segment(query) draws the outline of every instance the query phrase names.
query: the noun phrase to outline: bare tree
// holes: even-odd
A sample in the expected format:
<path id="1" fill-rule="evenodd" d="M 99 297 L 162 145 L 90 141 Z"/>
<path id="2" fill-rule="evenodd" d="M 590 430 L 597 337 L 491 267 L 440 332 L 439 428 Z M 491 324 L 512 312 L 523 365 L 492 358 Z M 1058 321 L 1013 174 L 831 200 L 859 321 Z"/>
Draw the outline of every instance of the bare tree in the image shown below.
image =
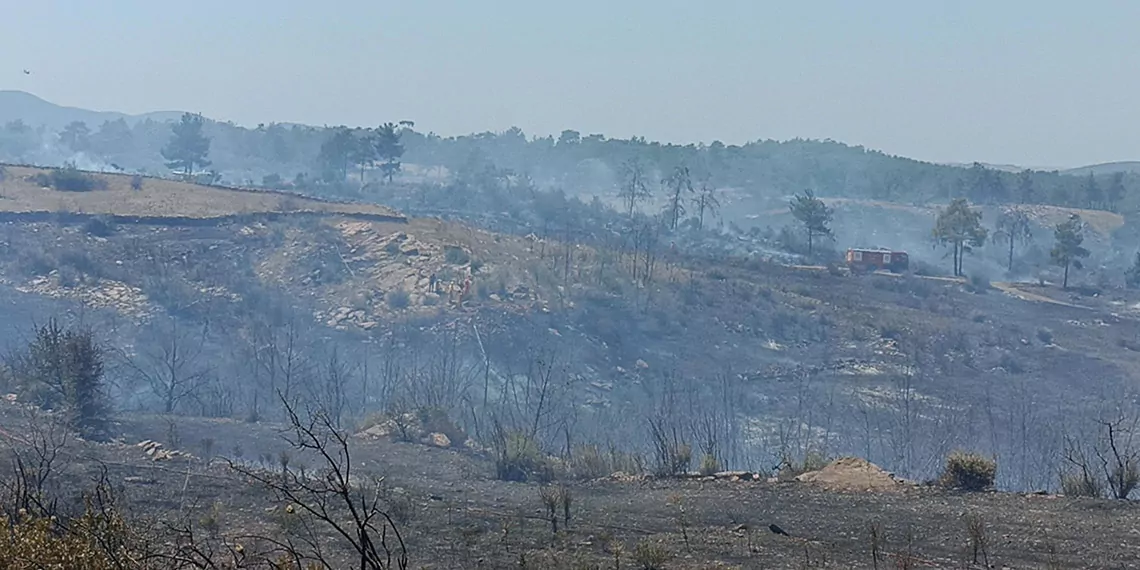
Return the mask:
<path id="1" fill-rule="evenodd" d="M 23 431 L 23 437 L 18 441 L 12 441 L 12 477 L 0 480 L 0 489 L 5 495 L 5 503 L 13 507 L 9 514 L 14 515 L 20 510 L 38 517 L 50 518 L 58 514 L 58 477 L 63 470 L 61 453 L 70 439 L 66 427 L 48 417 L 31 414 Z"/>
<path id="2" fill-rule="evenodd" d="M 362 570 L 407 569 L 409 564 L 405 543 L 396 523 L 382 507 L 383 479 L 360 477 L 353 472 L 348 435 L 337 428 L 331 417 L 320 409 L 300 409 L 282 394 L 280 399 L 285 410 L 289 428 L 288 442 L 299 452 L 314 453 L 320 458 L 321 466 L 315 474 L 285 467 L 279 474 L 232 463 L 231 468 L 264 486 L 322 527 L 332 532 L 351 548 L 359 562 L 355 566 Z M 313 539 L 304 549 L 290 545 L 290 554 L 298 561 L 313 561 L 326 568 L 334 567 L 318 541 Z"/>
<path id="3" fill-rule="evenodd" d="M 320 382 L 310 386 L 318 392 L 313 395 L 315 401 L 319 402 L 320 407 L 329 417 L 335 427 L 340 428 L 347 406 L 348 397 L 347 395 L 348 387 L 356 373 L 355 367 L 345 361 L 341 356 L 337 347 L 333 346 L 329 351 L 321 370 Z"/>
<path id="4" fill-rule="evenodd" d="M 706 214 L 715 215 L 718 211 L 720 207 L 720 201 L 716 194 L 716 189 L 707 175 L 705 175 L 701 182 L 699 191 L 693 201 L 697 209 L 698 217 L 698 228 L 703 229 L 703 222 Z"/>
<path id="5" fill-rule="evenodd" d="M 1140 483 L 1140 451 L 1133 440 L 1140 421 L 1140 416 L 1130 417 L 1124 414 L 1118 414 L 1110 419 L 1096 419 L 1097 435 L 1093 443 L 1085 445 L 1072 436 L 1065 436 L 1064 459 L 1076 473 L 1067 475 L 1062 470 L 1062 485 L 1067 493 L 1092 496 L 1099 496 L 1106 487 L 1114 498 L 1126 500 Z"/>
<path id="6" fill-rule="evenodd" d="M 685 474 L 691 466 L 691 447 L 686 438 L 683 429 L 665 414 L 659 414 L 655 417 L 651 417 L 648 422 L 649 433 L 653 448 L 655 460 L 655 474 L 662 477 L 667 477 Z"/>
<path id="7" fill-rule="evenodd" d="M 994 234 L 995 240 L 1008 242 L 1008 249 L 1007 270 L 1012 271 L 1013 265 L 1015 244 L 1019 241 L 1026 245 L 1032 242 L 1033 235 L 1031 222 L 1026 212 L 1016 207 L 1012 207 L 1007 209 L 999 216 Z"/>
<path id="8" fill-rule="evenodd" d="M 120 349 L 119 353 L 126 368 L 140 383 L 145 383 L 161 403 L 163 412 L 167 414 L 175 413 L 186 399 L 194 399 L 211 378 L 213 370 L 203 359 L 209 328 L 208 323 L 204 323 L 199 327 L 187 328 L 182 326 L 176 317 L 172 317 L 152 327 L 145 334 L 153 342 L 148 342 L 135 352 Z"/>
<path id="9" fill-rule="evenodd" d="M 311 373 L 312 364 L 304 350 L 305 345 L 297 318 L 292 315 L 272 315 L 262 320 L 256 321 L 244 331 L 246 344 L 243 348 L 244 356 L 249 365 L 256 388 L 251 392 L 250 419 L 258 419 L 261 414 L 261 401 L 263 397 L 272 398 L 279 393 L 291 401 L 296 401 L 295 390 L 303 379 Z"/>
<path id="10" fill-rule="evenodd" d="M 618 195 L 622 200 L 628 212 L 628 216 L 632 219 L 638 202 L 648 199 L 652 194 L 648 186 L 645 169 L 639 157 L 634 157 L 621 164 L 621 182 Z"/>
<path id="11" fill-rule="evenodd" d="M 669 200 L 665 210 L 665 215 L 671 230 L 676 230 L 682 218 L 686 214 L 685 205 L 687 197 L 694 194 L 690 171 L 687 166 L 678 165 L 671 174 L 662 181 L 669 190 Z"/>
<path id="12" fill-rule="evenodd" d="M 1110 420 L 1097 421 L 1102 430 L 1103 444 L 1097 448 L 1097 455 L 1113 496 L 1118 499 L 1127 499 L 1140 481 L 1140 466 L 1138 462 L 1139 453 L 1132 443 L 1140 416 L 1129 419 L 1122 415 Z"/>

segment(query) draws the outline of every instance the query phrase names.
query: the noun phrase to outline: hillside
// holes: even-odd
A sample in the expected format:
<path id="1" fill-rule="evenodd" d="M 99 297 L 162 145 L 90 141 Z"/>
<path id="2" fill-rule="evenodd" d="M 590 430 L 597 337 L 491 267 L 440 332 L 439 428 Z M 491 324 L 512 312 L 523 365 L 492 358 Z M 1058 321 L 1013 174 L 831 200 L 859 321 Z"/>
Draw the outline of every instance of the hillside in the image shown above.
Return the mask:
<path id="1" fill-rule="evenodd" d="M 986 246 L 967 257 L 964 268 L 969 275 L 979 275 L 992 280 L 1014 279 L 1033 280 L 1038 278 L 1055 279 L 1056 269 L 1046 255 L 1053 242 L 1055 226 L 1074 214 L 1080 215 L 1086 226 L 1084 245 L 1102 262 L 1077 278 L 1086 283 L 1120 282 L 1127 258 L 1133 254 L 1127 239 L 1121 239 L 1121 230 L 1125 229 L 1126 217 L 1110 211 L 1032 204 L 1016 206 L 1029 217 L 1032 238 L 1016 243 L 1016 263 L 1012 273 L 1007 270 L 1007 243 L 993 235 L 999 215 L 1010 206 L 974 205 L 982 214 L 982 224 L 991 232 Z M 884 201 L 824 197 L 823 201 L 834 211 L 834 240 L 824 244 L 840 251 L 850 247 L 883 247 L 907 251 L 919 263 L 920 271 L 942 273 L 946 264 L 945 249 L 933 243 L 931 235 L 939 209 L 946 204 L 916 205 Z M 773 230 L 797 225 L 787 207 L 788 197 L 747 203 L 759 212 L 747 215 L 742 222 Z M 1118 257 L 1123 259 L 1113 263 L 1105 262 Z"/>
<path id="2" fill-rule="evenodd" d="M 1034 386 L 1033 415 L 1085 418 L 1096 405 L 1088 393 L 1128 393 L 1140 359 L 1129 347 L 1140 332 L 1132 307 L 1140 298 L 1123 291 L 1066 305 L 1026 300 L 1040 298 L 978 289 L 974 285 L 910 277 L 836 275 L 757 261 L 687 259 L 661 249 L 646 254 L 496 234 L 434 219 L 368 219 L 383 211 L 346 204 L 312 203 L 313 215 L 279 217 L 281 197 L 250 203 L 263 194 L 199 187 L 156 187 L 137 193 L 117 188 L 112 176 L 107 190 L 67 196 L 25 185 L 12 175 L 3 187 L 22 212 L 36 204 L 51 216 L 5 219 L 0 247 L 0 276 L 8 344 L 22 337 L 25 323 L 67 313 L 98 325 L 112 343 L 139 355 L 179 330 L 201 331 L 213 373 L 197 398 L 177 404 L 176 410 L 238 418 L 261 415 L 282 381 L 279 368 L 271 376 L 250 353 L 270 340 L 276 351 L 304 338 L 303 362 L 322 371 L 333 353 L 350 362 L 352 382 L 342 387 L 345 414 L 359 417 L 411 402 L 430 402 L 457 415 L 473 432 L 487 429 L 475 414 L 546 417 L 539 437 L 554 448 L 573 424 L 576 439 L 637 450 L 648 443 L 641 420 L 677 405 L 668 394 L 687 394 L 685 415 L 718 417 L 727 464 L 754 467 L 816 449 L 863 455 L 911 478 L 930 477 L 948 446 L 978 446 L 1006 457 L 1000 484 L 1013 489 L 1055 485 L 1055 470 L 1030 467 L 1057 460 L 1058 434 L 1014 434 L 1022 391 Z M 894 431 L 902 398 L 918 397 L 923 414 L 903 444 Z M 144 410 L 155 407 L 155 390 L 128 382 L 116 396 Z M 557 378 L 557 406 L 526 397 L 508 405 L 510 393 L 526 394 Z M 976 443 L 975 421 L 980 413 L 995 414 L 985 444 Z M 60 214 L 121 212 L 109 225 Z M 866 421 L 887 430 L 872 438 Z M 221 216 L 208 225 L 193 222 L 204 216 Z M 252 375 L 260 380 L 238 384 L 231 379 Z"/>
<path id="3" fill-rule="evenodd" d="M 620 542 L 626 564 L 647 536 L 673 559 L 672 567 L 704 567 L 707 562 L 799 569 L 802 556 L 855 566 L 866 560 L 865 531 L 878 523 L 892 536 L 889 551 L 944 565 L 957 560 L 964 531 L 939 521 L 968 511 L 1004 538 L 989 556 L 1009 564 L 1038 564 L 1056 552 L 1094 568 L 1131 555 L 1129 548 L 1098 548 L 1095 562 L 1084 553 L 1091 539 L 1079 524 L 1060 530 L 1057 520 L 1094 520 L 1106 530 L 1129 527 L 1128 507 L 1097 501 L 1034 495 L 967 495 L 908 484 L 863 494 L 861 474 L 842 489 L 767 480 L 775 465 L 809 463 L 819 456 L 859 455 L 912 482 L 936 478 L 948 453 L 959 447 L 998 457 L 997 487 L 1004 490 L 1058 490 L 1068 444 L 1095 445 L 1104 406 L 1133 397 L 1140 365 L 1140 293 L 1121 289 L 1062 291 L 1053 286 L 903 275 L 851 275 L 821 267 L 796 267 L 739 256 L 698 256 L 671 249 L 663 236 L 639 229 L 629 242 L 500 234 L 450 221 L 403 216 L 388 208 L 151 179 L 132 191 L 130 177 L 87 173 L 106 184 L 106 189 L 65 193 L 37 185 L 38 168 L 10 166 L 0 189 L 0 320 L 0 345 L 16 351 L 29 338 L 30 326 L 52 318 L 92 327 L 106 348 L 110 395 L 119 411 L 110 444 L 74 442 L 64 477 L 88 482 L 102 461 L 140 516 L 171 517 L 169 506 L 181 502 L 219 534 L 293 532 L 274 497 L 219 462 L 149 456 L 134 443 L 147 440 L 272 471 L 280 460 L 308 469 L 320 458 L 289 449 L 279 438 L 285 403 L 300 397 L 331 413 L 342 430 L 357 433 L 353 455 L 361 474 L 385 476 L 417 561 L 466 566 L 456 544 L 494 564 L 524 556 L 555 569 L 566 560 L 610 560 Z M 545 467 L 509 483 L 495 461 L 508 441 L 549 457 L 574 496 L 572 521 L 551 545 L 538 491 Z M 687 471 L 712 456 L 720 469 L 748 471 L 711 480 L 647 479 L 614 471 L 655 471 L 660 462 L 651 425 L 692 446 Z M 862 219 L 890 220 L 890 232 L 929 232 L 931 208 L 839 199 L 836 223 L 852 229 Z M 0 436 L 27 433 L 22 413 L 0 401 Z M 1086 212 L 1096 237 L 1121 223 L 1115 214 Z M 1043 229 L 1065 211 L 1042 206 L 1035 214 Z M 38 397 L 23 384 L 7 383 L 18 402 Z M 760 531 L 773 522 L 790 531 L 793 539 Z"/>
<path id="4" fill-rule="evenodd" d="M 336 214 L 381 220 L 398 221 L 404 218 L 389 208 L 372 204 L 352 205 L 321 201 L 282 193 L 201 186 L 172 180 L 151 178 L 143 179 L 139 190 L 132 189 L 132 177 L 125 175 L 86 173 L 86 177 L 101 184 L 100 189 L 89 192 L 60 191 L 43 185 L 36 175 L 47 175 L 50 171 L 41 168 L 6 166 L 0 184 L 0 212 L 21 215 L 56 213 L 111 216 L 117 218 L 151 218 L 157 221 L 183 219 L 188 221 L 225 218 L 243 215 L 300 214 Z"/>

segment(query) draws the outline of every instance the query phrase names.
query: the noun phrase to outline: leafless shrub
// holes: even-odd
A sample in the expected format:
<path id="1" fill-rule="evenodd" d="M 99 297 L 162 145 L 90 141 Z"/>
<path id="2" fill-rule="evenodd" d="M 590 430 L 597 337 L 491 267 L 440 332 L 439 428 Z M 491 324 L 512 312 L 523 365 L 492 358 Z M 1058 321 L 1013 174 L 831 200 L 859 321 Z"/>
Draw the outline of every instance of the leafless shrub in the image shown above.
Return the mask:
<path id="1" fill-rule="evenodd" d="M 58 478 L 63 468 L 61 454 L 69 439 L 67 428 L 49 417 L 32 416 L 28 424 L 24 441 L 12 447 L 12 476 L 0 481 L 0 490 L 3 494 L 3 504 L 12 511 L 7 513 L 10 523 L 18 522 L 17 513 L 29 514 L 35 517 L 48 518 L 58 515 Z"/>
<path id="2" fill-rule="evenodd" d="M 988 537 L 987 530 L 984 519 L 980 516 L 975 514 L 970 514 L 965 517 L 965 522 L 967 533 L 968 544 L 971 551 L 972 564 L 978 564 L 980 554 L 986 568 L 990 567 L 988 559 Z"/>
<path id="3" fill-rule="evenodd" d="M 677 508 L 677 523 L 679 527 L 687 550 L 691 551 L 691 547 L 689 539 L 688 527 L 689 527 L 684 501 L 682 496 L 678 494 L 669 495 L 668 502 Z"/>
<path id="4" fill-rule="evenodd" d="M 561 486 L 550 485 L 539 488 L 539 493 L 540 499 L 545 509 L 546 515 L 551 525 L 552 534 L 557 534 L 558 530 L 558 510 L 563 501 L 564 495 L 566 489 Z"/>
<path id="5" fill-rule="evenodd" d="M 181 438 L 175 418 L 167 418 L 166 421 L 167 426 L 166 431 L 166 443 L 172 448 L 177 448 L 181 447 Z"/>
<path id="6" fill-rule="evenodd" d="M 1071 437 L 1065 437 L 1064 459 L 1070 467 L 1068 472 L 1061 472 L 1063 492 L 1075 496 L 1102 496 L 1106 488 L 1113 498 L 1127 499 L 1140 483 L 1140 452 L 1133 443 L 1138 418 L 1129 419 L 1123 415 L 1111 420 L 1099 420 L 1100 435 L 1095 444 L 1084 446 Z"/>
<path id="7" fill-rule="evenodd" d="M 606 548 L 607 552 L 612 556 L 612 570 L 620 570 L 622 558 L 625 552 L 625 546 L 621 541 L 612 540 L 607 543 Z"/>
<path id="8" fill-rule="evenodd" d="M 826 568 L 828 564 L 826 552 L 813 550 L 811 543 L 804 543 L 804 558 L 799 567 L 805 570 L 812 568 Z"/>
<path id="9" fill-rule="evenodd" d="M 868 528 L 868 537 L 874 570 L 878 570 L 880 564 L 883 560 L 886 543 L 886 535 L 882 524 L 876 521 L 871 523 Z"/>
<path id="10" fill-rule="evenodd" d="M 894 566 L 896 570 L 912 570 L 918 566 L 919 561 L 914 553 L 914 543 L 915 539 L 913 529 L 914 528 L 908 527 L 904 537 L 905 543 L 904 549 L 893 554 Z"/>
<path id="11" fill-rule="evenodd" d="M 662 570 L 665 563 L 671 558 L 666 548 L 658 542 L 646 539 L 638 542 L 633 551 L 633 558 L 636 565 L 642 570 Z"/>
<path id="12" fill-rule="evenodd" d="M 1104 449 L 1098 449 L 1098 455 L 1107 479 L 1109 488 L 1116 499 L 1127 499 L 1140 482 L 1140 467 L 1138 467 L 1138 452 L 1133 448 L 1132 440 L 1137 423 L 1136 419 L 1128 420 L 1122 416 L 1114 420 L 1100 422 L 1105 442 Z"/>
<path id="13" fill-rule="evenodd" d="M 1061 562 L 1058 555 L 1056 545 L 1051 542 L 1048 546 L 1047 570 L 1065 570 L 1065 568 Z"/>
<path id="14" fill-rule="evenodd" d="M 209 537 L 213 539 L 217 539 L 220 532 L 221 526 L 220 520 L 221 516 L 221 503 L 215 503 L 209 510 L 200 517 L 199 522 L 199 527 L 206 531 Z"/>
<path id="15" fill-rule="evenodd" d="M 615 473 L 638 474 L 645 471 L 645 465 L 644 458 L 640 455 L 623 452 L 612 446 L 605 450 L 596 445 L 581 445 L 575 447 L 568 462 L 567 468 L 569 476 L 575 479 L 590 480 L 607 477 Z"/>
<path id="16" fill-rule="evenodd" d="M 389 491 L 386 494 L 385 506 L 386 504 L 386 511 L 397 524 L 405 526 L 411 522 L 414 517 L 415 509 L 415 505 L 411 498 L 403 493 L 394 493 Z"/>
<path id="17" fill-rule="evenodd" d="M 564 524 L 569 527 L 573 502 L 573 494 L 570 488 L 565 486 L 560 486 L 560 501 L 564 518 Z"/>
<path id="18" fill-rule="evenodd" d="M 692 457 L 692 448 L 684 439 L 680 429 L 675 426 L 667 426 L 665 419 L 651 419 L 649 423 L 650 434 L 655 456 L 655 463 L 654 474 L 660 477 L 668 477 L 680 475 L 686 473 L 691 465 Z"/>
<path id="19" fill-rule="evenodd" d="M 778 474 L 778 478 L 783 481 L 789 481 L 800 475 L 813 471 L 817 471 L 827 466 L 831 461 L 827 455 L 818 451 L 813 450 L 805 453 L 802 459 L 797 460 L 786 454 L 781 460 Z"/>
<path id="20" fill-rule="evenodd" d="M 208 463 L 214 459 L 215 443 L 215 439 L 207 437 L 202 439 L 199 444 L 199 449 L 203 459 Z"/>

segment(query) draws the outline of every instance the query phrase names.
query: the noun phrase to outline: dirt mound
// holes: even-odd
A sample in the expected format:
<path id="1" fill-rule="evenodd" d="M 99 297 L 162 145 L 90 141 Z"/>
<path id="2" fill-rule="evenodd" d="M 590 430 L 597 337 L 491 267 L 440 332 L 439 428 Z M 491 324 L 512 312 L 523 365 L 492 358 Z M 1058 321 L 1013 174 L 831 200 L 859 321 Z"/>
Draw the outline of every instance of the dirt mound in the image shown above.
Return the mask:
<path id="1" fill-rule="evenodd" d="M 901 490 L 903 482 L 878 466 L 861 458 L 853 457 L 844 457 L 833 461 L 822 469 L 805 473 L 796 477 L 796 481 L 816 484 L 832 490 L 843 491 L 876 491 Z"/>

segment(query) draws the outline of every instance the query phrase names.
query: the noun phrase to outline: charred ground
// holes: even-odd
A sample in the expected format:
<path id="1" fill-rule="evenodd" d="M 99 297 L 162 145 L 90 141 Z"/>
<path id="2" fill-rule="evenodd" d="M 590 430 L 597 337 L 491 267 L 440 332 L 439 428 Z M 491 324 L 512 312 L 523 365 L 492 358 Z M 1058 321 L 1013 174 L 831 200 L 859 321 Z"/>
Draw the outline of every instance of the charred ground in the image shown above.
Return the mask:
<path id="1" fill-rule="evenodd" d="M 1112 406 L 1129 401 L 1140 358 L 1140 298 L 1128 291 L 1081 291 L 915 276 L 851 275 L 755 260 L 688 258 L 647 237 L 632 248 L 498 234 L 440 220 L 368 220 L 348 204 L 298 216 L 277 207 L 255 211 L 221 195 L 203 202 L 220 218 L 208 224 L 186 222 L 176 207 L 134 224 L 89 204 L 58 219 L 7 219 L 0 230 L 0 290 L 9 347 L 26 342 L 30 325 L 57 314 L 93 326 L 114 357 L 107 371 L 120 412 L 113 444 L 69 443 L 73 466 L 59 476 L 83 479 L 103 462 L 140 515 L 218 513 L 219 534 L 255 527 L 279 530 L 280 502 L 217 462 L 155 463 L 133 444 L 145 439 L 269 468 L 285 447 L 274 393 L 291 390 L 337 407 L 344 429 L 355 433 L 384 418 L 416 408 L 440 409 L 474 445 L 446 449 L 385 439 L 353 439 L 359 465 L 405 491 L 414 508 L 407 525 L 414 559 L 425 564 L 498 567 L 527 558 L 540 566 L 612 559 L 614 543 L 624 544 L 626 564 L 639 541 L 660 541 L 675 567 L 702 567 L 714 560 L 745 567 L 864 566 L 870 562 L 866 534 L 873 523 L 884 525 L 893 554 L 910 542 L 914 556 L 945 567 L 962 558 L 966 514 L 987 521 L 993 559 L 1012 566 L 1047 565 L 1054 548 L 1062 566 L 1109 567 L 1133 553 L 1096 539 L 1131 532 L 1130 504 L 1010 494 L 964 495 L 916 485 L 899 494 L 837 493 L 791 483 L 604 479 L 569 483 L 576 504 L 570 527 L 552 538 L 535 483 L 498 482 L 491 448 L 499 426 L 533 426 L 536 443 L 551 456 L 572 457 L 588 445 L 648 455 L 647 423 L 668 416 L 681 433 L 714 424 L 720 467 L 768 472 L 781 459 L 803 461 L 812 454 L 862 456 L 915 481 L 936 477 L 948 452 L 961 447 L 998 456 L 998 487 L 1015 490 L 1058 489 L 1065 437 L 1086 437 Z M 208 371 L 194 392 L 161 417 L 159 390 L 130 370 L 179 338 L 200 348 L 188 369 Z M 4 428 L 17 433 L 23 417 L 18 406 L 6 411 Z M 39 187 L 43 204 L 71 196 Z M 772 522 L 790 532 L 791 540 L 765 531 Z M 99 191 L 81 198 L 98 204 Z"/>

